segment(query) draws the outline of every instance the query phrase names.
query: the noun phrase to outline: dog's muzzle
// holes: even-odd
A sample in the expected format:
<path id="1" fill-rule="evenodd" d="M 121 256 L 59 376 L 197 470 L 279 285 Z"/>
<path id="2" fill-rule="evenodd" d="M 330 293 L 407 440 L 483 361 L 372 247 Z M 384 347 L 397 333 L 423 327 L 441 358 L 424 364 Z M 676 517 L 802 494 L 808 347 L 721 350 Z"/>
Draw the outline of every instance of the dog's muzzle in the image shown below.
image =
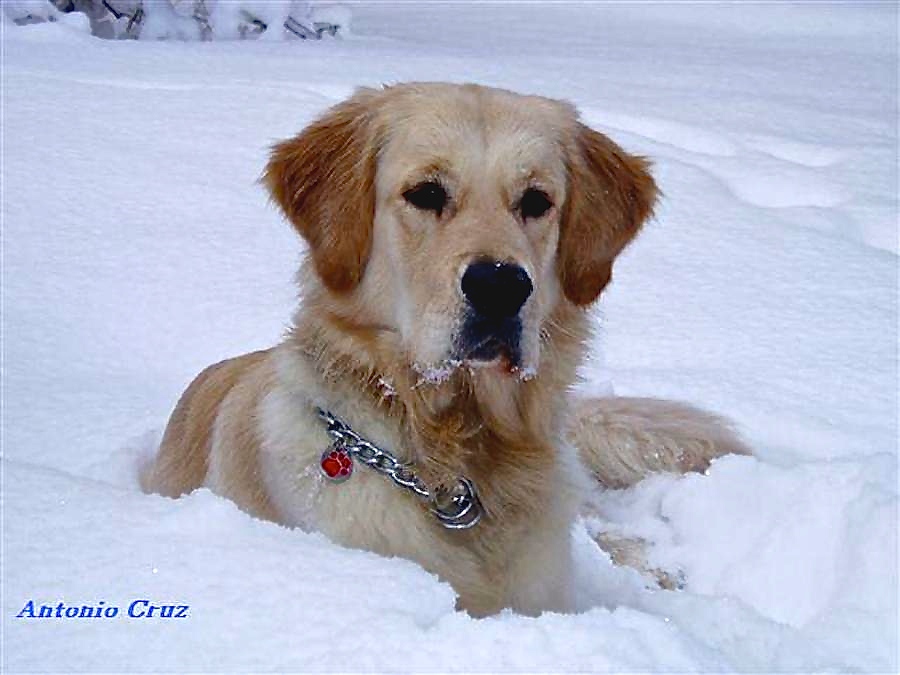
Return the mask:
<path id="1" fill-rule="evenodd" d="M 520 342 L 522 327 L 519 312 L 533 291 L 533 285 L 527 272 L 519 265 L 500 261 L 478 260 L 468 266 L 461 280 L 461 289 L 468 305 L 457 345 L 459 355 L 463 360 L 480 361 L 491 361 L 504 355 L 512 367 L 520 366 L 521 358 Z"/>

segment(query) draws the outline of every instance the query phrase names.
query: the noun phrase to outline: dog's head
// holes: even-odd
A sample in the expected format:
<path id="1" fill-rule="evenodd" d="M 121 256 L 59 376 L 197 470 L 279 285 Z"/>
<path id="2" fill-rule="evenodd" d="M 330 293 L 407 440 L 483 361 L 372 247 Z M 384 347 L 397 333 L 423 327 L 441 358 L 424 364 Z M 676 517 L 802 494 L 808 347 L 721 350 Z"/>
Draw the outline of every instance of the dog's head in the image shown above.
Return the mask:
<path id="1" fill-rule="evenodd" d="M 473 85 L 410 84 L 357 92 L 294 137 L 275 146 L 264 177 L 272 196 L 307 242 L 315 273 L 313 279 L 347 321 L 395 331 L 412 364 L 438 374 L 449 365 L 500 365 L 506 372 L 535 373 L 539 362 L 543 326 L 561 302 L 585 307 L 595 300 L 610 280 L 613 262 L 651 212 L 657 191 L 646 161 L 626 153 L 605 136 L 582 125 L 570 104 Z"/>

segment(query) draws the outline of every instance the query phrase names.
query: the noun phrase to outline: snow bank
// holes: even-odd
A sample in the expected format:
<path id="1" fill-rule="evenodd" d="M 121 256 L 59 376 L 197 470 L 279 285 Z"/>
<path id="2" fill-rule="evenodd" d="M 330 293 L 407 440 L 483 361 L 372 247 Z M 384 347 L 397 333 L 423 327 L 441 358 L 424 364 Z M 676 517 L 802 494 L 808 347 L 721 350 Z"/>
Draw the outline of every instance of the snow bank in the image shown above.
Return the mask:
<path id="1" fill-rule="evenodd" d="M 67 25 L 2 26 L 4 47 L 3 260 L 3 668 L 8 671 L 309 670 L 334 671 L 897 671 L 897 9 L 891 5 L 689 6 L 588 5 L 408 6 L 354 5 L 354 40 L 316 43 L 189 44 L 97 41 Z M 321 537 L 254 520 L 205 490 L 177 501 L 139 494 L 134 475 L 187 381 L 209 362 L 276 342 L 291 312 L 300 245 L 256 184 L 270 142 L 290 134 L 359 85 L 413 79 L 470 80 L 574 100 L 587 120 L 633 151 L 652 156 L 665 197 L 656 220 L 624 255 L 599 311 L 595 356 L 584 370 L 586 390 L 679 398 L 734 417 L 758 456 L 722 458 L 706 475 L 653 477 L 631 490 L 596 494 L 598 516 L 576 525 L 582 614 L 525 618 L 508 614 L 477 621 L 455 611 L 452 589 L 411 563 L 336 547 Z M 681 591 L 654 590 L 637 572 L 612 566 L 588 535 L 601 529 L 644 538 L 653 564 L 684 580 Z M 112 619 L 16 619 L 28 601 L 120 608 Z M 128 618 L 129 604 L 142 600 L 190 607 L 186 619 Z"/>
<path id="2" fill-rule="evenodd" d="M 261 38 L 267 40 L 304 39 L 320 39 L 326 35 L 350 35 L 351 8 L 338 4 L 314 4 L 300 0 L 69 0 L 6 0 L 0 13 L 0 20 L 25 25 L 46 22 L 60 22 L 107 39 L 175 40 L 191 41 L 228 40 Z"/>

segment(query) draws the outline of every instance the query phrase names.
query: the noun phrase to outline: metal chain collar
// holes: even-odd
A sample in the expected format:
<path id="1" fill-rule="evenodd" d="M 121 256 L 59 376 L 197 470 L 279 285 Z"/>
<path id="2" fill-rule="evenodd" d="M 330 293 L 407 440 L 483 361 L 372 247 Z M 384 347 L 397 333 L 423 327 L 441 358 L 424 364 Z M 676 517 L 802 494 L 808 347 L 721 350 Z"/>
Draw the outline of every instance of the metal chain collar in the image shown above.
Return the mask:
<path id="1" fill-rule="evenodd" d="M 452 489 L 433 494 L 419 477 L 415 473 L 411 464 L 399 462 L 392 454 L 379 448 L 356 433 L 345 423 L 329 412 L 320 408 L 316 408 L 318 415 L 327 424 L 327 432 L 338 446 L 352 456 L 377 472 L 387 476 L 398 486 L 412 492 L 428 505 L 430 511 L 443 527 L 450 529 L 467 529 L 477 525 L 483 514 L 483 508 L 478 498 L 474 484 L 465 477 L 460 477 L 457 483 Z"/>

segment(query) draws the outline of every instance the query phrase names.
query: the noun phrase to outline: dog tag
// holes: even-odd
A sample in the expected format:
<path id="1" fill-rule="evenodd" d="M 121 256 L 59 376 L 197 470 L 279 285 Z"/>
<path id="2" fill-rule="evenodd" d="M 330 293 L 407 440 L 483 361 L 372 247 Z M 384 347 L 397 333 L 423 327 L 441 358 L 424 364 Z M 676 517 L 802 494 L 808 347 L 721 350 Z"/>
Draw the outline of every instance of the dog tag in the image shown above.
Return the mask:
<path id="1" fill-rule="evenodd" d="M 339 445 L 335 444 L 323 453 L 320 460 L 320 467 L 324 476 L 332 482 L 339 483 L 346 481 L 352 475 L 353 467 L 352 457 L 348 451 Z"/>

